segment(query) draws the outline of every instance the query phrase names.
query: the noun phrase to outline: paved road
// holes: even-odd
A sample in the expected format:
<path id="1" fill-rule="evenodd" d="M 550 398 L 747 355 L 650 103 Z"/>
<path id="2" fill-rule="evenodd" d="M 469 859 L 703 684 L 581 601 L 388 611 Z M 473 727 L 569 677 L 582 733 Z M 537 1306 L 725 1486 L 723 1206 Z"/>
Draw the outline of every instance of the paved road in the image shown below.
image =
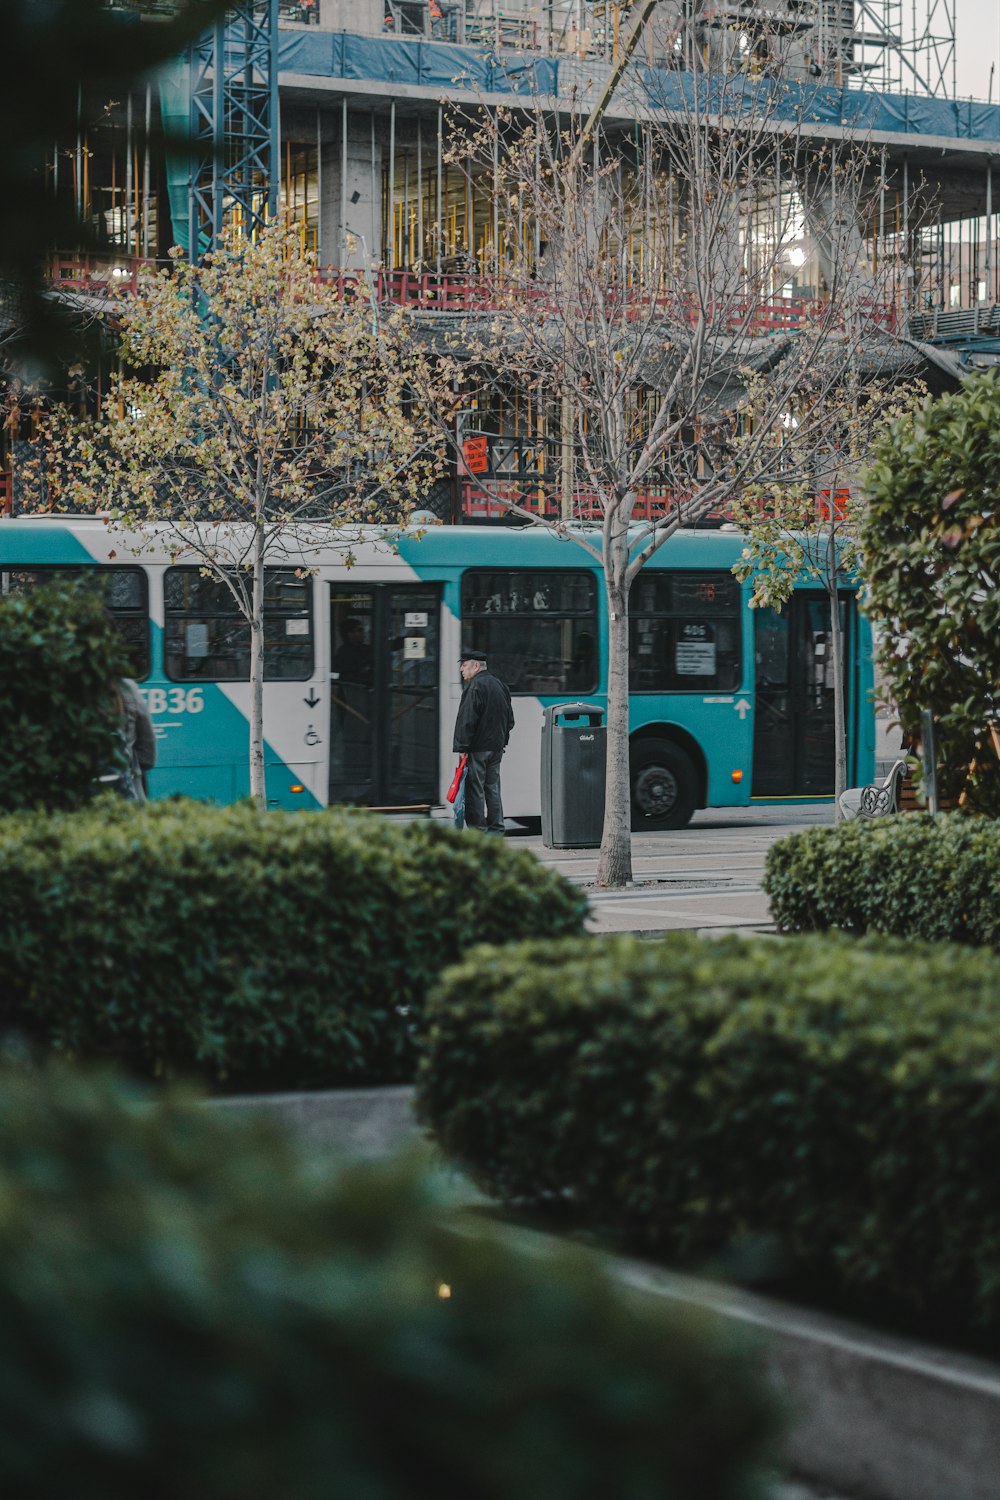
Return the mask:
<path id="1" fill-rule="evenodd" d="M 774 842 L 796 830 L 833 821 L 831 804 L 764 808 L 710 809 L 697 813 L 690 826 L 681 831 L 633 836 L 633 886 L 623 891 L 600 891 L 595 885 L 597 850 L 546 850 L 539 836 L 517 836 L 516 844 L 529 846 L 544 863 L 588 888 L 592 909 L 590 928 L 595 932 L 695 930 L 768 930 L 771 925 L 767 901 L 760 884 L 766 852 Z"/>

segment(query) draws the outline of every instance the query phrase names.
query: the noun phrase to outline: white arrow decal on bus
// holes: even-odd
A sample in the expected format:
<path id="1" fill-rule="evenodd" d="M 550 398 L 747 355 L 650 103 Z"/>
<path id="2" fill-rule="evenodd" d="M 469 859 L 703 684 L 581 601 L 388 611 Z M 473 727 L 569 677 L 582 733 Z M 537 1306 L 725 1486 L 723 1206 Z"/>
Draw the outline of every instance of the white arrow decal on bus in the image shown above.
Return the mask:
<path id="1" fill-rule="evenodd" d="M 751 704 L 745 698 L 741 698 L 734 705 L 735 709 L 739 714 L 741 721 L 745 720 L 746 714 L 751 710 Z"/>

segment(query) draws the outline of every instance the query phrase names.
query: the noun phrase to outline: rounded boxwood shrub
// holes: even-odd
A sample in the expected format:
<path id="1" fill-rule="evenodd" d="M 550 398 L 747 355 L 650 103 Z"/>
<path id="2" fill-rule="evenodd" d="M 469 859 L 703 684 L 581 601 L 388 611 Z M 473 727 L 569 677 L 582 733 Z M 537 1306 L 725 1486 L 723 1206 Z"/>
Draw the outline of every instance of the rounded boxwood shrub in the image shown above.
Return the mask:
<path id="1" fill-rule="evenodd" d="M 69 808 L 81 806 L 93 796 L 99 772 L 116 766 L 121 758 L 120 713 L 113 691 L 115 680 L 127 671 L 122 641 L 106 616 L 99 595 L 83 585 L 55 581 L 27 592 L 0 597 L 0 723 L 3 727 L 3 753 L 0 757 L 0 812 L 36 807 Z"/>
<path id="2" fill-rule="evenodd" d="M 201 1105 L 153 1105 L 133 1090 L 64 1070 L 33 1079 L 6 1071 L 0 1085 L 0 1491 L 21 1500 L 48 1500 L 69 1488 L 77 1500 L 272 1500 L 419 1500 L 606 1500 L 745 1500 L 763 1492 L 760 1467 L 775 1428 L 774 1410 L 753 1351 L 711 1322 L 692 1320 L 614 1284 L 592 1257 L 447 1215 L 426 1180 L 403 1163 L 322 1173 L 264 1127 L 232 1122 Z"/>
<path id="3" fill-rule="evenodd" d="M 138 806 L 110 799 L 88 811 L 62 816 L 0 819 L 0 1026 L 67 1055 L 112 1057 L 136 1072 L 153 1076 L 190 1075 L 230 1090 L 398 1081 L 410 1078 L 426 990 L 440 971 L 474 941 L 580 933 L 586 912 L 585 895 L 525 852 L 429 823 L 394 825 L 372 813 L 339 811 L 307 816 L 182 802 Z"/>
<path id="4" fill-rule="evenodd" d="M 628 938 L 520 944 L 502 951 L 481 949 L 447 972 L 429 1002 L 427 1036 L 418 1075 L 418 1109 L 447 1153 L 487 1190 L 507 1200 L 568 1210 L 577 1223 L 652 1246 L 675 1261 L 696 1265 L 738 1246 L 770 1242 L 792 1283 L 817 1300 L 893 1313 L 928 1330 L 1000 1329 L 1000 960 L 990 951 L 833 938 L 707 939 L 679 933 L 657 944 Z"/>
<path id="5" fill-rule="evenodd" d="M 886 934 L 1000 947 L 1000 902 L 997 898 L 996 872 L 1000 867 L 1000 822 L 956 813 L 937 817 L 909 814 L 903 817 L 844 823 L 836 827 L 816 827 L 781 840 L 768 851 L 763 882 L 777 926 L 788 931 L 839 929 L 855 932 L 872 930 Z"/>

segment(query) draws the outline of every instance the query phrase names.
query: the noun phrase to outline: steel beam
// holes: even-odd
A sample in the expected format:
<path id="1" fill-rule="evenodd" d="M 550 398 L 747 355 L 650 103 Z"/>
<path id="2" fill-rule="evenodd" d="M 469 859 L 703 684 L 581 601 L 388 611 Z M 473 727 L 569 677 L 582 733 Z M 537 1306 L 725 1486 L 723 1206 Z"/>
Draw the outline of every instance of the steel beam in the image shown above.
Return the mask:
<path id="1" fill-rule="evenodd" d="M 192 162 L 189 253 L 195 259 L 215 248 L 227 234 L 249 237 L 277 214 L 279 166 L 278 134 L 279 122 L 277 49 L 278 35 L 278 0 L 244 0 L 190 46 Z"/>

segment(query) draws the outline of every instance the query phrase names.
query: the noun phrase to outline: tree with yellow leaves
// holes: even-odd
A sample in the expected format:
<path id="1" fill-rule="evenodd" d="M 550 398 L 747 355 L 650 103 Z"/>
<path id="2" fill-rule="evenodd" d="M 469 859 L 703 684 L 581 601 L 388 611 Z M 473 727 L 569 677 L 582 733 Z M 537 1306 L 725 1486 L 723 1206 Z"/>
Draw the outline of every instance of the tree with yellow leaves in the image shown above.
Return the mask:
<path id="1" fill-rule="evenodd" d="M 177 255 L 171 267 L 143 275 L 136 294 L 121 302 L 122 363 L 99 419 L 82 424 L 63 409 L 52 412 L 33 460 L 21 468 L 21 507 L 105 510 L 109 523 L 133 535 L 136 553 L 153 544 L 199 566 L 229 590 L 250 634 L 250 789 L 261 806 L 265 802 L 263 713 L 265 564 L 277 558 L 301 560 L 336 528 L 400 525 L 440 472 L 441 446 L 435 422 L 449 403 L 449 369 L 420 346 L 402 309 L 379 309 L 363 284 L 342 294 L 319 278 L 314 257 L 302 251 L 295 236 L 276 224 L 253 243 L 234 243 L 195 265 Z"/>

